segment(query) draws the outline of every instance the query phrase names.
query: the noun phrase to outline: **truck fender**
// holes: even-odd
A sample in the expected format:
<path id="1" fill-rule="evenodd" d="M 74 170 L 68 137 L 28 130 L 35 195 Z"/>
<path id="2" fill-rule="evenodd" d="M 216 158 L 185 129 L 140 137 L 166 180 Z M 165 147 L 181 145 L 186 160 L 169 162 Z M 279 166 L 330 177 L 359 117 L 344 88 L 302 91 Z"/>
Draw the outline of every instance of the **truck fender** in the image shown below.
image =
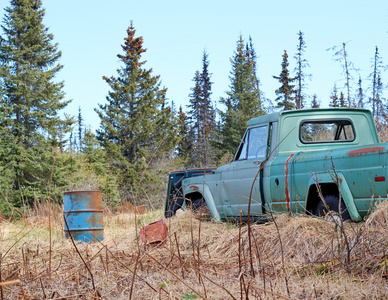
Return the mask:
<path id="1" fill-rule="evenodd" d="M 339 187 L 341 192 L 342 198 L 346 206 L 352 220 L 355 221 L 361 221 L 362 217 L 360 216 L 356 207 L 354 199 L 346 180 L 344 175 L 340 172 L 337 172 L 338 178 L 338 183 L 334 181 L 331 174 L 327 172 L 328 173 L 322 173 L 316 174 L 309 179 L 308 185 L 309 189 L 313 184 L 315 186 L 317 180 L 319 184 L 330 183 L 334 183 L 339 184 Z M 308 193 L 306 196 L 305 202 L 307 205 L 308 197 Z"/>
<path id="2" fill-rule="evenodd" d="M 206 203 L 213 218 L 214 219 L 218 221 L 221 221 L 221 219 L 215 204 L 214 199 L 207 184 L 201 185 L 199 186 L 195 184 L 189 184 L 184 187 L 183 186 L 183 191 L 185 198 L 190 198 L 190 194 L 197 193 L 201 194 L 206 202 Z"/>

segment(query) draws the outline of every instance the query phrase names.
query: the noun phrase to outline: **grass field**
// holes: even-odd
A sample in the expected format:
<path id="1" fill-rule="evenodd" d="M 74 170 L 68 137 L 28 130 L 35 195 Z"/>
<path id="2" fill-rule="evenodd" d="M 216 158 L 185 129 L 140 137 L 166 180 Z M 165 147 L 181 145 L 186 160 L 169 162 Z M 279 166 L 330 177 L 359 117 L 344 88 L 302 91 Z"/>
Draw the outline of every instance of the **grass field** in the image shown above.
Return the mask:
<path id="1" fill-rule="evenodd" d="M 263 224 L 252 224 L 250 229 L 245 225 L 198 220 L 199 216 L 187 211 L 166 221 L 169 229 L 168 236 L 164 243 L 154 248 L 141 244 L 137 238 L 140 227 L 162 218 L 162 211 L 154 211 L 136 216 L 130 213 L 113 214 L 107 211 L 104 215 L 104 240 L 100 243 L 76 243 L 75 247 L 70 240 L 64 238 L 63 212 L 58 207 L 52 209 L 51 242 L 47 215 L 36 213 L 15 222 L 2 220 L 0 224 L 1 282 L 0 299 L 202 299 L 388 299 L 387 255 L 388 235 L 388 203 L 382 203 L 363 223 L 345 223 L 346 232 L 342 234 L 337 225 L 322 219 L 303 216 L 277 215 L 274 221 Z"/>

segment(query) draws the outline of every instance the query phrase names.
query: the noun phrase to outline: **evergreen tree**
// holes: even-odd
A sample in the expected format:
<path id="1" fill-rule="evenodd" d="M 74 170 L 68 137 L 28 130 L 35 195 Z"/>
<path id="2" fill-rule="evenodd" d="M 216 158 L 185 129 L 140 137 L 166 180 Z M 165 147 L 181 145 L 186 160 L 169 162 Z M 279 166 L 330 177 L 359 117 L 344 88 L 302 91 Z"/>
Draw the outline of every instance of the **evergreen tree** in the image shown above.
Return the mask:
<path id="1" fill-rule="evenodd" d="M 72 143 L 71 143 L 73 147 L 72 150 L 74 150 L 74 152 L 78 152 L 80 151 L 77 151 L 81 149 L 78 149 L 77 144 L 77 137 L 75 133 L 74 136 L 72 131 Z"/>
<path id="2" fill-rule="evenodd" d="M 364 108 L 364 95 L 362 86 L 362 82 L 361 77 L 359 77 L 358 86 L 357 100 L 357 107 L 360 108 Z"/>
<path id="3" fill-rule="evenodd" d="M 197 70 L 193 78 L 194 85 L 195 86 L 191 88 L 191 92 L 189 96 L 189 105 L 187 106 L 189 110 L 187 116 L 187 124 L 190 130 L 190 134 L 193 138 L 193 147 L 188 155 L 191 157 L 191 161 L 195 161 L 198 159 L 196 149 L 192 149 L 194 148 L 194 139 L 198 139 L 201 133 L 201 125 L 203 125 L 203 114 L 201 114 L 200 105 L 201 107 L 201 95 L 202 91 L 201 84 L 201 73 Z"/>
<path id="4" fill-rule="evenodd" d="M 290 110 L 295 108 L 295 104 L 293 101 L 295 97 L 293 96 L 295 93 L 295 85 L 290 84 L 296 79 L 290 76 L 288 68 L 289 65 L 288 60 L 288 55 L 285 49 L 283 56 L 282 54 L 283 60 L 281 66 L 282 66 L 282 70 L 279 76 L 273 76 L 273 78 L 277 79 L 281 84 L 280 88 L 279 88 L 274 92 L 279 96 L 275 99 L 278 103 L 277 108 L 282 108 L 285 110 Z"/>
<path id="5" fill-rule="evenodd" d="M 141 61 L 141 55 L 147 50 L 143 48 L 143 37 L 135 37 L 135 29 L 132 23 L 127 30 L 128 37 L 124 38 L 125 42 L 122 47 L 124 54 L 117 55 L 123 66 L 117 70 L 118 76 L 109 78 L 104 76 L 103 78 L 109 85 L 111 90 L 106 98 L 107 104 L 100 104 L 96 110 L 101 120 L 100 127 L 97 131 L 97 138 L 107 152 L 108 159 L 115 171 L 120 175 L 122 192 L 126 193 L 125 188 L 129 189 L 134 184 L 139 182 L 144 171 L 145 179 L 153 180 L 146 169 L 147 163 L 156 151 L 158 154 L 172 151 L 176 144 L 175 119 L 169 107 L 161 109 L 167 89 L 160 89 L 159 76 L 152 76 L 152 69 L 143 69 L 145 61 Z"/>
<path id="6" fill-rule="evenodd" d="M 329 106 L 335 108 L 335 107 L 339 107 L 340 106 L 338 98 L 338 94 L 336 85 L 334 85 L 334 87 L 332 91 L 332 93 L 330 97 L 331 101 L 330 100 Z"/>
<path id="7" fill-rule="evenodd" d="M 68 150 L 72 155 L 74 151 L 73 138 L 73 131 L 70 132 L 69 142 L 69 146 Z"/>
<path id="8" fill-rule="evenodd" d="M 384 104 L 385 100 L 382 95 L 382 94 L 384 87 L 380 75 L 378 75 L 377 82 L 376 92 L 375 109 L 375 114 L 376 112 L 375 119 L 377 127 L 381 130 L 385 123 L 386 118 L 386 114 Z"/>
<path id="9" fill-rule="evenodd" d="M 63 82 L 55 82 L 55 77 L 62 67 L 58 62 L 61 55 L 57 48 L 57 44 L 53 44 L 53 36 L 43 24 L 44 10 L 41 6 L 41 1 L 35 0 L 11 0 L 9 7 L 5 9 L 6 14 L 3 20 L 2 30 L 3 34 L 0 38 L 0 83 L 2 95 L 1 111 L 6 112 L 3 121 L 13 141 L 11 150 L 10 155 L 0 162 L 1 165 L 10 168 L 12 184 L 12 192 L 1 195 L 9 197 L 16 205 L 20 205 L 22 200 L 27 204 L 38 198 L 42 198 L 47 196 L 49 189 L 52 166 L 54 162 L 55 148 L 65 142 L 62 138 L 65 133 L 69 131 L 72 123 L 72 119 L 62 120 L 59 114 L 60 110 L 66 107 L 69 101 L 64 101 Z M 54 168 L 52 187 L 52 198 L 59 198 L 63 191 L 61 190 L 66 184 L 65 171 L 70 169 L 64 165 L 64 169 Z M 60 164 L 62 159 L 57 159 L 56 163 Z"/>
<path id="10" fill-rule="evenodd" d="M 215 128 L 215 112 L 211 102 L 211 86 L 210 75 L 208 70 L 209 64 L 207 52 L 203 51 L 202 68 L 202 72 L 196 71 L 193 80 L 195 84 L 190 95 L 190 99 L 188 118 L 192 132 L 193 140 L 193 146 L 190 155 L 189 165 L 192 166 L 203 167 L 212 164 L 212 154 L 214 153 L 210 142 L 214 139 L 213 135 Z"/>
<path id="11" fill-rule="evenodd" d="M 339 107 L 347 107 L 345 103 L 345 98 L 343 92 L 340 92 L 339 105 Z"/>
<path id="12" fill-rule="evenodd" d="M 90 129 L 86 130 L 83 136 L 82 147 L 81 152 L 84 157 L 83 165 L 86 170 L 84 172 L 84 177 L 88 176 L 90 177 L 94 175 L 97 179 L 94 179 L 96 185 L 92 189 L 101 190 L 103 194 L 103 198 L 104 202 L 114 207 L 118 204 L 120 199 L 117 184 L 117 178 L 111 174 L 111 170 L 107 161 L 107 154 L 100 146 L 95 136 Z M 81 178 L 80 180 L 81 182 L 87 180 L 87 178 Z"/>
<path id="13" fill-rule="evenodd" d="M 82 144 L 83 136 L 82 132 L 83 130 L 83 120 L 81 112 L 81 107 L 79 107 L 78 122 L 78 142 L 80 152 L 83 146 Z"/>
<path id="14" fill-rule="evenodd" d="M 255 68 L 256 64 L 253 60 L 252 51 L 247 51 L 243 37 L 240 35 L 234 55 L 231 59 L 232 69 L 230 73 L 230 91 L 227 92 L 227 97 L 219 99 L 221 103 L 226 106 L 226 111 L 220 111 L 221 121 L 221 125 L 220 148 L 223 153 L 234 153 L 238 147 L 241 140 L 246 129 L 247 121 L 253 117 L 256 117 L 264 114 L 260 97 L 260 91 L 258 88 L 258 80 L 254 74 L 256 74 Z"/>
<path id="15" fill-rule="evenodd" d="M 16 176 L 15 172 L 15 168 L 13 167 L 14 161 L 9 158 L 13 156 L 13 151 L 16 147 L 15 139 L 12 133 L 12 129 L 8 125 L 9 122 L 8 117 L 12 110 L 6 104 L 5 106 L 2 98 L 0 98 L 0 189 L 1 193 L 0 202 L 0 211 L 5 215 L 9 215 L 12 211 L 13 207 L 9 205 L 6 201 L 3 201 L 3 197 L 7 197 L 13 193 L 14 185 L 13 183 Z"/>
<path id="16" fill-rule="evenodd" d="M 320 108 L 320 104 L 318 100 L 317 99 L 317 95 L 315 94 L 314 93 L 313 98 L 311 104 L 311 108 Z"/>
<path id="17" fill-rule="evenodd" d="M 371 80 L 372 97 L 371 97 L 369 102 L 371 103 L 373 117 L 376 118 L 380 113 L 378 109 L 382 107 L 380 103 L 379 104 L 380 99 L 378 99 L 378 87 L 379 83 L 378 82 L 379 78 L 381 75 L 381 70 L 383 67 L 383 63 L 379 53 L 377 45 L 375 48 L 375 52 L 372 65 L 373 70 L 369 77 Z"/>
<path id="18" fill-rule="evenodd" d="M 309 66 L 308 62 L 307 61 L 303 56 L 306 46 L 303 35 L 304 36 L 303 32 L 299 31 L 298 33 L 298 37 L 299 43 L 297 47 L 297 54 L 293 57 L 295 58 L 297 63 L 297 67 L 295 68 L 296 76 L 295 78 L 297 82 L 296 88 L 295 99 L 296 109 L 302 109 L 304 106 L 304 100 L 305 96 L 303 92 L 303 90 L 305 86 L 305 81 L 306 77 L 309 77 L 310 75 L 304 73 L 304 69 Z"/>
<path id="19" fill-rule="evenodd" d="M 256 73 L 257 73 L 257 57 L 256 52 L 254 48 L 253 43 L 251 36 L 249 36 L 249 44 L 247 44 L 247 56 L 252 65 L 252 74 L 254 81 L 255 85 L 255 89 L 259 91 L 259 94 L 258 92 L 260 102 L 261 102 L 261 98 L 260 83 L 259 79 Z"/>
<path id="20" fill-rule="evenodd" d="M 192 138 L 191 133 L 192 135 L 192 130 L 190 130 L 188 119 L 182 108 L 182 106 L 180 106 L 178 114 L 178 133 L 179 141 L 177 149 L 178 155 L 184 162 L 187 162 L 191 153 L 191 152 L 193 145 Z"/>

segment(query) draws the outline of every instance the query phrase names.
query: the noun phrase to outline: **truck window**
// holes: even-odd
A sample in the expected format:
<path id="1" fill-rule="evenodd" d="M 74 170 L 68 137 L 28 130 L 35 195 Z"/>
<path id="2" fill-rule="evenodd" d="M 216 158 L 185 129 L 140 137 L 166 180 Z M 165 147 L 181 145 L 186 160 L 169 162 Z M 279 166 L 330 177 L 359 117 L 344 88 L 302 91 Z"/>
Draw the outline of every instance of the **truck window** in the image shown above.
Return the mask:
<path id="1" fill-rule="evenodd" d="M 355 137 L 354 127 L 351 121 L 342 119 L 340 120 L 319 120 L 303 121 L 300 126 L 300 139 L 302 143 L 317 143 L 340 142 L 349 142 L 354 141 Z"/>
<path id="2" fill-rule="evenodd" d="M 247 157 L 247 149 L 248 143 L 249 131 L 247 131 L 241 143 L 237 153 L 236 154 L 235 160 L 245 160 Z"/>
<path id="3" fill-rule="evenodd" d="M 266 154 L 267 149 L 267 145 L 268 125 L 265 126 L 257 127 L 249 129 L 246 133 L 241 143 L 238 151 L 236 155 L 235 160 L 255 159 L 256 158 L 265 157 L 267 153 Z"/>
<path id="4" fill-rule="evenodd" d="M 268 126 L 262 126 L 260 127 L 251 128 L 250 130 L 249 139 L 248 156 L 248 160 L 249 159 L 261 158 L 266 157 L 267 146 Z"/>

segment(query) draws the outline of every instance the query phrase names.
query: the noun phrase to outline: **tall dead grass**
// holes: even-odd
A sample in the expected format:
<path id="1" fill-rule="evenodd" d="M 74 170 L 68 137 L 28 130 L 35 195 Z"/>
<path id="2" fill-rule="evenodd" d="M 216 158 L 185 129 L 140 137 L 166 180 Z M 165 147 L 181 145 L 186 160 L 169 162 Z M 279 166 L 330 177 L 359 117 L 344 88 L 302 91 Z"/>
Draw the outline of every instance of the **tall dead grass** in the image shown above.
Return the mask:
<path id="1" fill-rule="evenodd" d="M 162 217 L 162 211 L 152 211 L 136 217 L 130 213 L 113 214 L 107 210 L 104 217 L 104 240 L 98 244 L 76 243 L 76 247 L 63 236 L 63 212 L 57 208 L 53 208 L 51 255 L 51 274 L 48 269 L 50 249 L 46 215 L 33 214 L 17 222 L 2 221 L 0 225 L 0 283 L 0 299 L 196 299 L 218 299 L 388 299 L 387 269 L 388 259 L 386 252 L 388 243 L 388 202 L 382 202 L 364 223 L 346 223 L 346 232 L 351 245 L 350 272 L 345 266 L 346 249 L 341 232 L 333 223 L 313 217 L 278 215 L 274 221 L 263 224 L 252 224 L 251 229 L 252 248 L 249 252 L 248 231 L 246 226 L 237 224 L 212 222 L 201 222 L 189 211 L 167 220 L 169 234 L 164 243 L 156 247 L 142 245 L 138 249 L 135 225 L 143 226 Z"/>

